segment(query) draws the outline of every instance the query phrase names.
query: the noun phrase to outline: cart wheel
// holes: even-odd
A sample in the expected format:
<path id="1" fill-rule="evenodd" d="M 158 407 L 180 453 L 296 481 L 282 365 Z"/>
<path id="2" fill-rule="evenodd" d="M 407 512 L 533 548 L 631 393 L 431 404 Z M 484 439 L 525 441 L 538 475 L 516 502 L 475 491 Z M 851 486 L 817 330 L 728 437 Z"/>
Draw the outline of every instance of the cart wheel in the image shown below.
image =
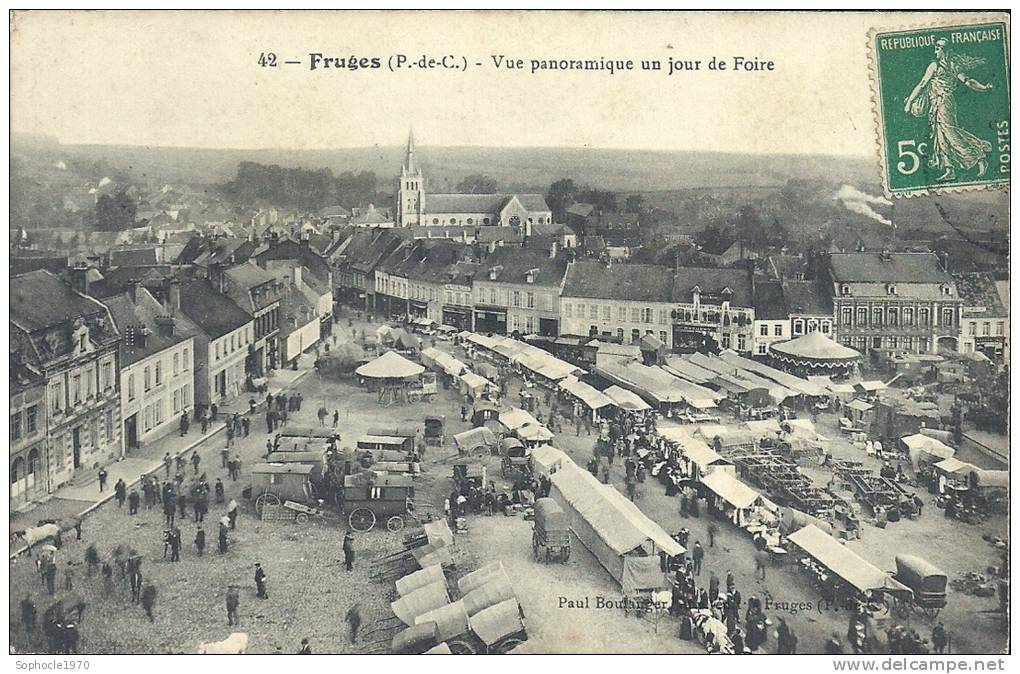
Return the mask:
<path id="1" fill-rule="evenodd" d="M 264 493 L 257 497 L 254 506 L 257 513 L 261 518 L 264 505 L 278 506 L 281 504 L 280 499 L 275 494 L 269 493 Z"/>
<path id="2" fill-rule="evenodd" d="M 394 515 L 388 519 L 386 525 L 388 530 L 392 532 L 400 531 L 404 526 L 404 521 L 402 517 L 398 515 Z"/>
<path id="3" fill-rule="evenodd" d="M 510 637 L 495 646 L 493 650 L 495 654 L 505 655 L 517 647 L 524 643 L 524 640 L 516 637 Z"/>
<path id="4" fill-rule="evenodd" d="M 309 520 L 308 514 L 304 513 L 298 513 L 295 518 L 297 523 L 302 524 L 306 524 Z"/>
<path id="5" fill-rule="evenodd" d="M 376 517 L 374 512 L 366 508 L 357 508 L 349 514 L 349 523 L 352 528 L 360 532 L 366 532 L 372 529 L 376 523 Z"/>
<path id="6" fill-rule="evenodd" d="M 460 640 L 448 641 L 448 646 L 452 654 L 457 655 L 472 655 L 476 654 L 475 649 L 468 642 Z"/>

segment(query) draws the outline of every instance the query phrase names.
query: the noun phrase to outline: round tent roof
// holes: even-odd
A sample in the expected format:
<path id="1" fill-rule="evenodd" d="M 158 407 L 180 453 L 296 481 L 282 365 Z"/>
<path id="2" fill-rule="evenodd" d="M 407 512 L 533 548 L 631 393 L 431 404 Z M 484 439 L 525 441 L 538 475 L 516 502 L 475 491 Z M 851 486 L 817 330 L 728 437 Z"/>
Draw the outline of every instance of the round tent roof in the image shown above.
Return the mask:
<path id="1" fill-rule="evenodd" d="M 423 373 L 426 368 L 413 362 L 393 351 L 388 351 L 374 360 L 356 369 L 355 373 L 359 376 L 374 379 L 405 379 L 415 377 Z"/>
<path id="2" fill-rule="evenodd" d="M 828 361 L 839 361 L 852 360 L 861 358 L 861 354 L 857 351 L 848 347 L 841 345 L 819 332 L 814 332 L 792 340 L 771 345 L 770 350 L 778 356 L 805 360 Z"/>

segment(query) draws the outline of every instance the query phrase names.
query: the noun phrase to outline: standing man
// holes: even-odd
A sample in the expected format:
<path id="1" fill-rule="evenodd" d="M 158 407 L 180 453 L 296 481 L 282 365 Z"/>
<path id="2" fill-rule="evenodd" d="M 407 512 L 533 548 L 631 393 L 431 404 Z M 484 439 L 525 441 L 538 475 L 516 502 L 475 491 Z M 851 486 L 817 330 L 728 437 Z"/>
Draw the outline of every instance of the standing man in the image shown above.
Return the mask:
<path id="1" fill-rule="evenodd" d="M 349 529 L 344 536 L 343 547 L 345 569 L 352 572 L 355 555 L 353 543 L 354 539 L 353 534 Z"/>
<path id="2" fill-rule="evenodd" d="M 170 533 L 170 538 L 169 542 L 171 551 L 171 562 L 180 562 L 180 553 L 182 541 L 180 529 L 174 526 Z"/>
<path id="3" fill-rule="evenodd" d="M 339 419 L 339 409 L 338 409 L 334 411 L 332 419 L 332 426 L 333 428 L 337 428 Z"/>
<path id="4" fill-rule="evenodd" d="M 166 479 L 169 479 L 173 463 L 173 460 L 169 452 L 166 452 L 164 458 L 164 463 L 166 474 Z"/>
<path id="5" fill-rule="evenodd" d="M 239 507 L 235 499 L 233 499 L 228 503 L 227 514 L 230 530 L 236 530 L 236 523 Z"/>
<path id="6" fill-rule="evenodd" d="M 948 637 L 943 622 L 939 621 L 937 625 L 933 628 L 931 638 L 934 654 L 944 654 L 948 641 Z"/>
<path id="7" fill-rule="evenodd" d="M 127 496 L 126 489 L 126 484 L 123 479 L 119 479 L 115 485 L 115 497 L 117 501 L 118 508 L 122 507 Z"/>
<path id="8" fill-rule="evenodd" d="M 191 461 L 195 476 L 199 475 L 199 467 L 201 459 L 196 449 L 192 454 Z"/>
<path id="9" fill-rule="evenodd" d="M 190 425 L 190 421 L 186 410 L 182 412 L 179 423 L 180 432 L 180 436 L 183 437 L 188 433 Z"/>
<path id="10" fill-rule="evenodd" d="M 141 595 L 141 602 L 146 615 L 149 618 L 150 622 L 154 622 L 154 616 L 153 611 L 157 593 L 156 588 L 151 584 L 146 585 Z"/>
<path id="11" fill-rule="evenodd" d="M 222 468 L 227 468 L 229 471 L 229 452 L 230 444 L 229 441 L 227 447 L 221 449 L 221 462 Z"/>
<path id="12" fill-rule="evenodd" d="M 714 547 L 714 541 L 715 537 L 718 532 L 718 525 L 714 522 L 710 522 L 707 528 L 707 532 L 709 539 L 709 546 L 710 548 Z"/>
<path id="13" fill-rule="evenodd" d="M 107 481 L 108 474 L 105 467 L 101 467 L 98 473 L 99 485 L 99 490 L 101 494 L 104 491 Z"/>
<path id="14" fill-rule="evenodd" d="M 225 554 L 228 550 L 228 532 L 226 518 L 222 518 L 219 523 L 218 542 L 218 549 L 220 554 Z"/>
<path id="15" fill-rule="evenodd" d="M 203 556 L 206 543 L 206 534 L 201 524 L 199 524 L 196 533 L 194 541 L 196 546 L 197 552 L 199 557 Z"/>
<path id="16" fill-rule="evenodd" d="M 692 556 L 694 564 L 694 571 L 695 575 L 700 575 L 700 573 L 704 557 L 704 550 L 699 541 L 695 541 L 692 552 Z"/>
<path id="17" fill-rule="evenodd" d="M 226 605 L 228 621 L 228 626 L 233 626 L 239 624 L 238 612 L 239 600 L 239 594 L 236 586 L 232 585 L 228 587 L 226 598 Z"/>
<path id="18" fill-rule="evenodd" d="M 247 416 L 241 419 L 241 424 L 243 431 L 244 438 L 249 436 L 250 430 L 250 420 Z"/>
<path id="19" fill-rule="evenodd" d="M 129 508 L 129 515 L 136 515 L 138 511 L 140 502 L 140 497 L 137 490 L 133 489 L 130 493 L 128 498 Z"/>
<path id="20" fill-rule="evenodd" d="M 255 569 L 254 578 L 257 590 L 256 597 L 263 599 L 267 599 L 268 595 L 266 587 L 266 583 L 268 578 L 261 566 L 261 563 L 255 563 Z"/>

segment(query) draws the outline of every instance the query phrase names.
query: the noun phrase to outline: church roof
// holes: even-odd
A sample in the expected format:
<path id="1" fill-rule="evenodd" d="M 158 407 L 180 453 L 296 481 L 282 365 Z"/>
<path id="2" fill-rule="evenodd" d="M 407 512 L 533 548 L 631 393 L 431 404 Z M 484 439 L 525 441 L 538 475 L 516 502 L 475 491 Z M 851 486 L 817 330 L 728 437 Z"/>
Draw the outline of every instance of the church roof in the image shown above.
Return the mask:
<path id="1" fill-rule="evenodd" d="M 545 212 L 550 210 L 541 194 L 430 194 L 426 195 L 425 204 L 427 213 L 498 213 L 515 196 L 525 209 L 532 212 Z"/>

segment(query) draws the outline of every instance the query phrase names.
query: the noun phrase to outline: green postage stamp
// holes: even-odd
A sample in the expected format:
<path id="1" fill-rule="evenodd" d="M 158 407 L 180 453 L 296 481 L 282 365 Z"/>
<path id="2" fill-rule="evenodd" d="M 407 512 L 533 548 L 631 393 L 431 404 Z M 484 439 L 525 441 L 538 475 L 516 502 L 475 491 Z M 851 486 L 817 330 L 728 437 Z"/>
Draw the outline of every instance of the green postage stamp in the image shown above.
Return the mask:
<path id="1" fill-rule="evenodd" d="M 884 188 L 891 197 L 970 189 L 977 187 L 1009 184 L 1011 148 L 1008 31 L 1006 23 L 985 23 L 891 31 L 873 31 L 870 40 L 872 72 Z"/>

